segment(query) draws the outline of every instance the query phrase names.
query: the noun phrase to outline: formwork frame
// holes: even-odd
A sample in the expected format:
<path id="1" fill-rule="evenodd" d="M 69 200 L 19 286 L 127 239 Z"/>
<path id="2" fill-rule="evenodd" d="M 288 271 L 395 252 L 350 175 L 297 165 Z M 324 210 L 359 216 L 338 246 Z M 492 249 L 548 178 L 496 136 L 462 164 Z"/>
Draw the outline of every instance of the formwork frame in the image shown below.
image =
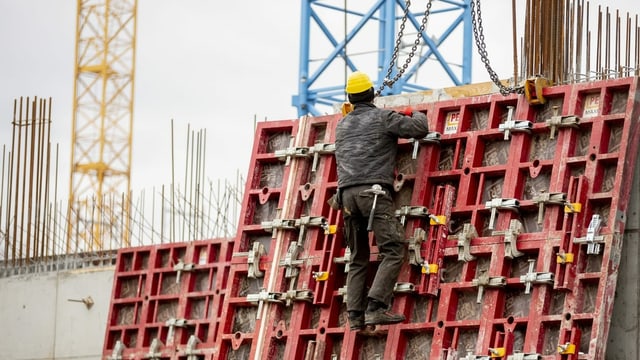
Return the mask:
<path id="1" fill-rule="evenodd" d="M 540 359 L 604 359 L 616 286 L 617 274 L 638 147 L 638 78 L 627 78 L 583 84 L 558 86 L 544 89 L 545 105 L 530 105 L 523 96 L 488 95 L 412 105 L 416 111 L 427 113 L 431 130 L 440 134 L 439 140 L 400 140 L 394 201 L 406 231 L 407 261 L 398 280 L 392 308 L 407 315 L 406 323 L 379 327 L 379 336 L 365 336 L 348 328 L 345 303 L 349 257 L 341 233 L 341 213 L 326 204 L 338 187 L 332 146 L 339 115 L 258 123 L 238 234 L 219 259 L 226 281 L 218 282 L 222 297 L 211 303 L 211 314 L 203 319 L 190 319 L 186 304 L 175 307 L 188 325 L 178 329 L 168 346 L 168 324 L 154 323 L 110 324 L 108 333 L 125 340 L 119 327 L 142 330 L 151 325 L 163 345 L 157 348 L 158 358 L 183 359 L 189 354 L 207 359 L 269 359 L 274 358 L 339 359 L 390 358 L 435 359 L 535 358 Z M 121 355 L 150 353 L 149 338 L 122 350 Z M 185 294 L 199 296 L 195 290 L 164 295 L 174 303 L 185 304 Z M 159 272 L 175 281 L 175 270 L 162 266 L 164 270 L 140 271 L 137 276 Z M 372 236 L 371 275 L 380 260 Z M 105 354 L 114 353 L 113 338 L 105 346 Z M 429 220 L 424 214 L 446 219 L 443 224 Z M 185 287 L 193 273 L 188 272 L 181 277 Z M 188 344 L 194 334 L 201 342 Z M 111 305 L 127 301 L 118 296 Z M 149 297 L 141 306 L 161 298 Z M 602 224 L 593 226 L 598 215 Z M 198 326 L 209 329 L 198 334 Z M 193 259 L 186 249 L 183 257 Z"/>

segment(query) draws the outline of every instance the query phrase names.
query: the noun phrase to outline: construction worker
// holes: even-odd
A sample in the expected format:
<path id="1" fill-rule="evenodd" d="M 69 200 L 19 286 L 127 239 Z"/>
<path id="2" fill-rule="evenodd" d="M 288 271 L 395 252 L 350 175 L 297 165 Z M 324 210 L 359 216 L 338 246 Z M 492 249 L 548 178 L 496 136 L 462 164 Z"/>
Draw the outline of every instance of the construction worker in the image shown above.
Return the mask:
<path id="1" fill-rule="evenodd" d="M 408 109 L 401 113 L 391 110 L 378 108 L 373 104 L 374 96 L 373 83 L 365 73 L 357 71 L 349 76 L 345 90 L 354 109 L 338 122 L 336 130 L 336 156 L 338 179 L 338 202 L 342 209 L 344 224 L 344 237 L 352 253 L 347 280 L 347 311 L 351 330 L 361 330 L 367 326 L 399 323 L 405 320 L 405 315 L 389 312 L 393 291 L 405 256 L 404 229 L 395 214 L 392 196 L 398 138 L 424 138 L 428 132 L 427 118 L 425 114 Z M 369 230 L 373 230 L 377 247 L 382 258 L 369 290 L 366 283 L 370 257 Z"/>

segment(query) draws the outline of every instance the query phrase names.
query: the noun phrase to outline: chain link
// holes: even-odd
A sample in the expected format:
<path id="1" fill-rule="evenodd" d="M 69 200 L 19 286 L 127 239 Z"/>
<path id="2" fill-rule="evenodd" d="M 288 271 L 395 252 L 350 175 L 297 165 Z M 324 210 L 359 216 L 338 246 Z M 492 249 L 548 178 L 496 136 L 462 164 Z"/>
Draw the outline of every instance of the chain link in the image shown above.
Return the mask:
<path id="1" fill-rule="evenodd" d="M 386 86 L 391 88 L 396 81 L 404 74 L 416 52 L 421 41 L 422 35 L 426 27 L 432 4 L 432 0 L 429 0 L 425 10 L 423 19 L 410 53 L 406 59 L 405 62 L 392 79 L 391 76 L 398 57 L 402 38 L 411 3 L 411 0 L 406 0 L 404 12 L 399 29 L 394 48 L 385 79 L 376 93 L 375 96 L 379 96 L 385 87 Z"/>
<path id="2" fill-rule="evenodd" d="M 499 89 L 501 94 L 506 96 L 511 93 L 523 93 L 524 91 L 522 87 L 508 87 L 502 84 L 497 74 L 491 66 L 488 57 L 488 52 L 486 48 L 485 38 L 483 32 L 482 17 L 480 5 L 480 0 L 471 0 L 470 4 L 471 8 L 473 30 L 475 42 L 478 49 L 478 52 L 485 67 L 492 81 Z M 476 11 L 476 6 L 477 8 L 477 14 Z"/>

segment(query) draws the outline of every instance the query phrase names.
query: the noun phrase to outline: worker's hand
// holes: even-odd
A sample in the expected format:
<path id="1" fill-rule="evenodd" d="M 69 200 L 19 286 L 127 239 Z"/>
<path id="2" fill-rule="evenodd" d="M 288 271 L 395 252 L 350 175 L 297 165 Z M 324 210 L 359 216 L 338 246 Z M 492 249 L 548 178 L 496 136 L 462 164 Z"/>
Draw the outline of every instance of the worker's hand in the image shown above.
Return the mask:
<path id="1" fill-rule="evenodd" d="M 399 113 L 404 115 L 407 116 L 412 116 L 413 112 L 412 108 L 411 107 L 407 107 L 404 109 L 399 111 Z"/>

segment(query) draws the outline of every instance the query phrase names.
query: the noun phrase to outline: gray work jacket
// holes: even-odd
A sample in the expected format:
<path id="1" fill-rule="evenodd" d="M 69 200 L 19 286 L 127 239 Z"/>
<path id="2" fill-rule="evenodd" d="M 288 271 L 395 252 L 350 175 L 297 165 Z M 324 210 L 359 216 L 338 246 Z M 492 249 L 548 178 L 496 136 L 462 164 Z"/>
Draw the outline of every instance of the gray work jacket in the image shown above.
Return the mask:
<path id="1" fill-rule="evenodd" d="M 336 129 L 336 148 L 335 155 L 337 164 L 338 180 L 338 187 L 342 189 L 355 185 L 374 184 L 393 186 L 398 138 L 404 138 L 422 139 L 428 132 L 427 116 L 423 113 L 414 111 L 412 116 L 406 116 L 395 111 L 386 109 L 380 109 L 371 103 L 358 103 L 352 112 L 338 122 Z"/>

